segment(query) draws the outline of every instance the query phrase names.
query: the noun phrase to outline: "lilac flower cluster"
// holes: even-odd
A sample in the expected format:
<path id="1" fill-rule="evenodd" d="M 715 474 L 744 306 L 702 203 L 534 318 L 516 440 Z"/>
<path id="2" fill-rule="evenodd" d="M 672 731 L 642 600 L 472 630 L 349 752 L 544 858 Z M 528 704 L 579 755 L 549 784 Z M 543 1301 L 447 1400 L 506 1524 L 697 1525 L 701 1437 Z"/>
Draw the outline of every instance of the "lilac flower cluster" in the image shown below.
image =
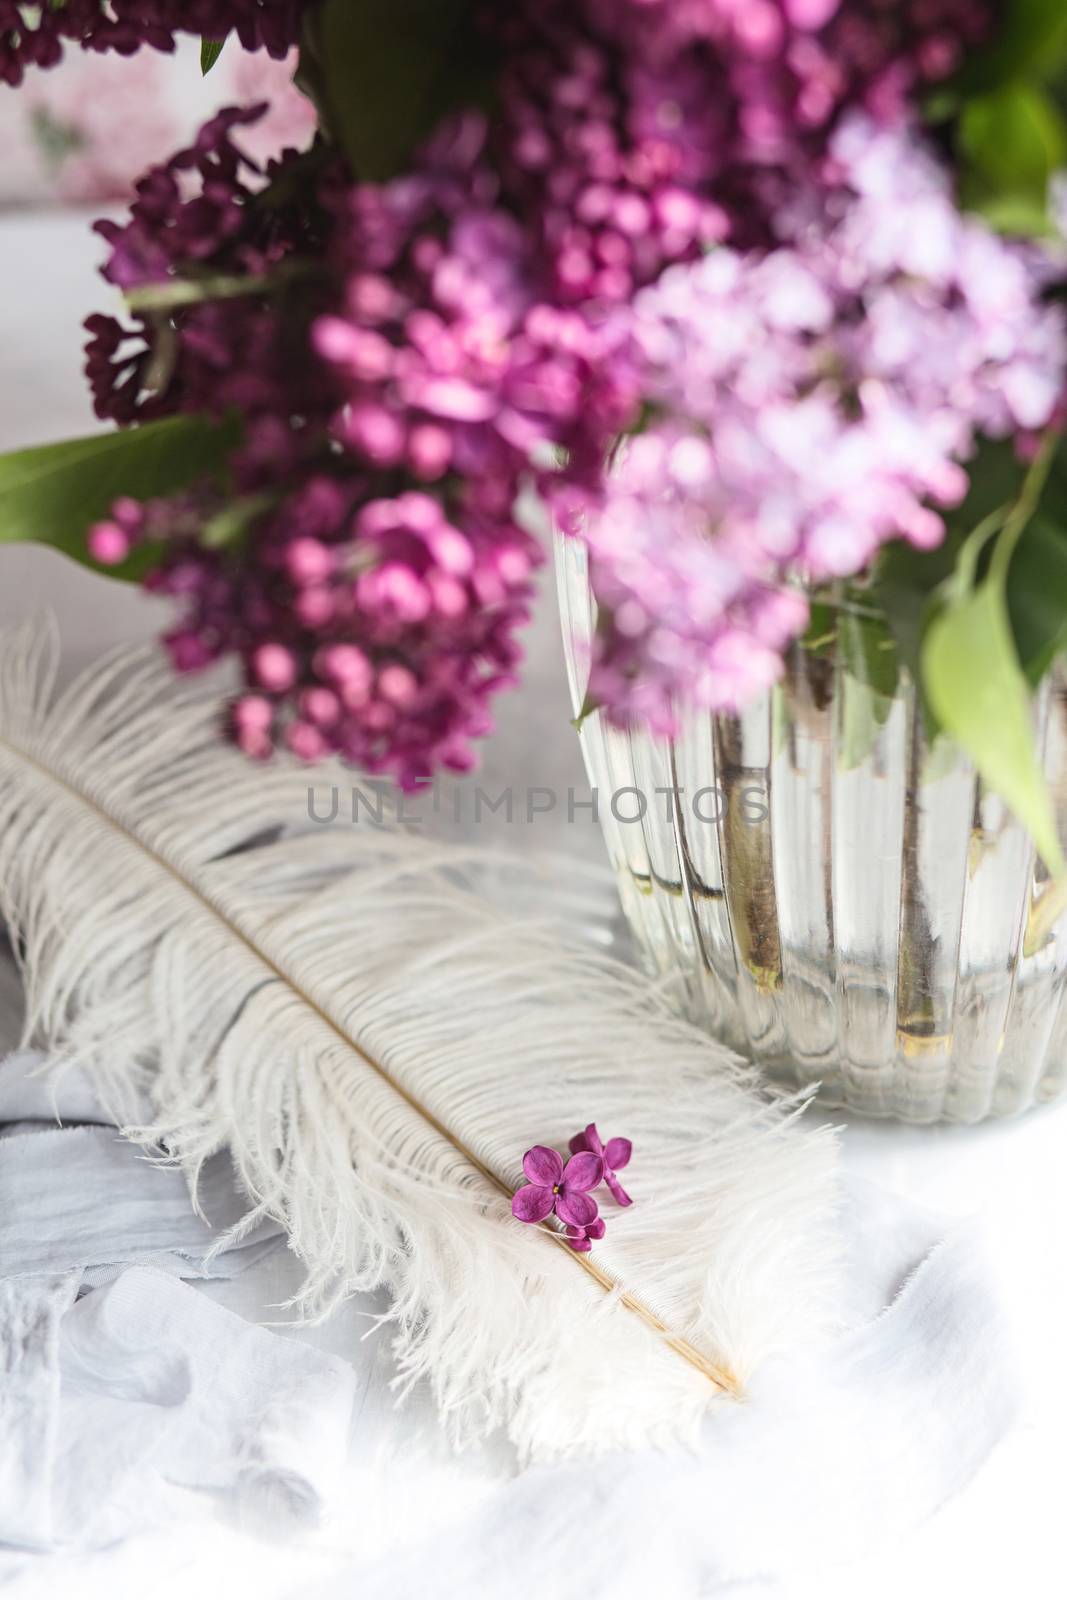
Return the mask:
<path id="1" fill-rule="evenodd" d="M 274 292 L 255 291 L 298 261 L 313 260 L 323 247 L 324 213 L 300 181 L 301 158 L 294 153 L 265 175 L 243 155 L 234 134 L 261 119 L 266 107 L 222 110 L 203 127 L 194 144 L 142 178 L 127 223 L 99 222 L 96 228 L 112 249 L 102 274 L 124 292 L 172 286 L 176 279 L 188 280 L 194 292 L 191 303 L 141 311 L 127 325 L 102 314 L 87 319 L 86 369 L 97 415 L 125 425 L 180 411 L 223 415 L 235 409 L 245 416 L 249 455 L 291 461 L 297 441 L 270 420 L 323 413 L 322 378 L 298 328 L 287 329 Z M 266 204 L 260 197 L 269 178 L 276 193 L 287 188 L 287 202 Z M 240 291 L 214 298 L 218 286 Z"/>
<path id="2" fill-rule="evenodd" d="M 531 538 L 515 526 L 454 525 L 438 499 L 409 488 L 388 499 L 373 480 L 316 476 L 282 505 L 231 583 L 229 603 L 246 624 L 244 654 L 250 690 L 238 700 L 233 713 L 238 743 L 251 755 L 266 755 L 280 736 L 297 755 L 312 761 L 336 750 L 365 770 L 389 772 L 407 788 L 441 767 L 462 771 L 474 764 L 471 741 L 491 730 L 488 703 L 497 690 L 514 681 L 520 653 L 513 634 L 529 613 L 530 577 L 540 552 Z M 248 605 L 258 603 L 257 615 L 248 618 Z"/>
<path id="3" fill-rule="evenodd" d="M 315 345 L 344 388 L 344 405 L 336 420 L 336 435 L 374 468 L 402 470 L 415 481 L 433 485 L 462 521 L 506 523 L 532 458 L 547 446 L 565 447 L 573 460 L 586 460 L 627 418 L 632 397 L 607 374 L 599 375 L 597 335 L 581 315 L 538 299 L 535 261 L 525 231 L 499 204 L 499 182 L 484 157 L 485 119 L 471 113 L 449 122 L 426 150 L 418 174 L 383 185 L 360 184 L 344 195 L 337 255 L 345 281 L 344 299 L 336 314 L 317 321 Z"/>
<path id="4" fill-rule="evenodd" d="M 75 43 L 86 49 L 130 55 L 143 46 L 172 52 L 179 32 L 221 41 L 234 32 L 246 50 L 264 49 L 277 58 L 283 57 L 299 38 L 301 18 L 311 0 L 107 0 L 64 0 L 60 3 L 27 4 L 24 0 L 0 0 L 0 82 L 17 87 L 29 67 L 52 67 L 60 61 L 66 43 Z"/>
<path id="5" fill-rule="evenodd" d="M 625 38 L 636 58 L 657 62 L 679 58 L 683 51 L 703 48 L 715 52 L 726 65 L 730 97 L 739 106 L 735 128 L 743 158 L 776 162 L 804 130 L 829 128 L 841 107 L 863 108 L 883 122 L 908 112 L 921 88 L 946 78 L 959 67 L 967 50 L 985 40 L 999 12 L 996 0 L 789 0 L 588 0 L 589 12 L 607 35 Z"/>
<path id="6" fill-rule="evenodd" d="M 253 678 L 282 698 L 269 725 L 260 695 L 236 707 L 241 743 L 277 736 L 294 689 L 301 715 L 286 733 L 288 744 L 309 759 L 331 748 L 374 770 L 386 768 L 407 786 L 441 766 L 463 771 L 474 763 L 471 741 L 490 729 L 489 699 L 514 678 L 520 655 L 514 634 L 527 616 L 531 576 L 542 555 L 538 544 L 515 520 L 514 505 L 536 458 L 566 448 L 575 474 L 599 475 L 605 442 L 628 418 L 633 396 L 599 368 L 597 337 L 582 316 L 536 300 L 528 241 L 521 228 L 498 204 L 498 180 L 485 159 L 485 120 L 470 113 L 447 123 L 425 150 L 417 173 L 388 183 L 336 189 L 331 264 L 340 289 L 333 309 L 313 321 L 312 344 L 339 398 L 329 426 L 353 500 L 324 560 L 288 564 L 306 634 L 287 674 L 268 684 L 254 655 Z"/>
<path id="7" fill-rule="evenodd" d="M 127 424 L 186 410 L 242 419 L 225 480 L 141 507 L 124 500 L 91 537 L 99 560 L 119 560 L 138 540 L 161 540 L 166 554 L 150 582 L 183 607 L 168 646 L 183 671 L 235 652 L 247 685 L 232 712 L 235 739 L 254 756 L 283 743 L 310 760 L 332 751 L 410 785 L 440 766 L 468 768 L 494 692 L 514 678 L 538 546 L 515 518 L 521 488 L 537 482 L 566 526 L 582 515 L 602 613 L 591 691 L 615 716 L 669 728 L 679 687 L 700 704 L 731 708 L 774 677 L 806 614 L 802 595 L 786 582 L 855 571 L 890 537 L 935 543 L 942 527 L 933 506 L 960 498 L 974 435 L 1041 426 L 1063 358 L 1059 313 L 1039 309 L 1030 260 L 957 215 L 944 174 L 901 129 L 900 112 L 919 85 L 945 75 L 989 22 L 985 0 L 525 0 L 485 12 L 501 65 L 492 121 L 470 112 L 447 120 L 400 179 L 356 184 L 324 143 L 257 173 L 235 140 L 248 114 L 223 113 L 190 149 L 144 179 L 128 224 L 100 226 L 113 251 L 105 275 L 137 301 L 132 322 L 93 318 L 87 364 L 99 414 Z M 231 22 L 267 43 L 266 11 L 295 23 L 298 7 L 231 3 Z M 168 7 L 116 3 L 108 17 L 163 17 Z M 629 438 L 606 487 L 604 466 L 619 435 Z"/>
<path id="8" fill-rule="evenodd" d="M 897 119 L 919 87 L 947 75 L 989 27 L 991 6 L 981 0 L 800 0 L 528 0 L 497 23 L 504 49 L 496 148 L 510 197 L 538 234 L 552 271 L 551 292 L 564 303 L 623 303 L 671 262 L 693 258 L 711 243 L 727 238 L 741 247 L 768 242 L 770 217 L 821 150 L 841 109 L 863 105 L 882 120 Z"/>
<path id="9" fill-rule="evenodd" d="M 726 247 L 668 273 L 635 301 L 626 334 L 654 420 L 626 446 L 587 527 L 594 586 L 606 614 L 590 691 L 619 721 L 638 719 L 669 733 L 677 700 L 733 711 L 779 674 L 782 649 L 805 625 L 806 602 L 786 581 L 817 581 L 859 572 L 885 541 L 902 536 L 923 549 L 940 543 L 945 528 L 936 508 L 957 505 L 969 486 L 964 466 L 980 434 L 1012 438 L 1046 426 L 1060 401 L 1067 364 L 1067 328 L 1062 311 L 1043 302 L 1048 267 L 1033 248 L 1010 244 L 956 209 L 947 175 L 914 133 L 854 114 L 842 122 L 830 143 L 823 182 L 809 185 L 775 220 L 783 241 L 770 251 L 742 255 Z"/>
<path id="10" fill-rule="evenodd" d="M 667 84 L 640 68 L 627 52 L 627 38 L 603 34 L 590 23 L 589 8 L 549 0 L 548 5 L 526 4 L 501 27 L 505 51 L 495 149 L 510 197 L 520 208 L 547 261 L 550 294 L 562 304 L 625 303 L 637 286 L 652 281 L 667 262 L 684 258 L 725 235 L 729 218 L 706 193 L 716 170 L 722 132 L 721 76 L 674 65 Z"/>
<path id="11" fill-rule="evenodd" d="M 141 539 L 163 539 L 166 555 L 151 584 L 181 600 L 185 615 L 168 642 L 177 667 L 190 670 L 233 650 L 242 657 L 248 690 L 232 712 L 235 737 L 249 754 L 266 755 L 279 740 L 308 760 L 335 750 L 369 770 L 387 770 L 408 787 L 440 766 L 462 771 L 473 763 L 471 741 L 489 729 L 488 701 L 514 676 L 539 546 L 514 520 L 513 507 L 533 453 L 561 445 L 598 472 L 605 439 L 625 421 L 627 397 L 596 377 L 595 336 L 581 316 L 535 302 L 523 232 L 496 204 L 496 180 L 483 158 L 484 127 L 467 117 L 442 130 L 415 177 L 349 189 L 328 170 L 316 186 L 320 201 L 264 204 L 232 138 L 242 117 L 228 112 L 208 126 L 195 147 L 144 180 L 129 224 L 100 227 L 113 247 L 106 275 L 126 289 L 190 279 L 215 296 L 167 314 L 145 311 L 132 331 L 110 319 L 92 318 L 89 369 L 100 413 L 127 422 L 177 410 L 241 413 L 245 435 L 230 464 L 236 501 L 227 510 L 224 485 L 139 509 L 123 502 L 90 536 L 97 558 L 118 560 Z M 299 281 L 298 306 L 288 317 L 256 281 L 303 270 L 304 254 L 319 266 L 316 279 Z M 218 547 L 211 530 L 238 522 L 248 512 L 235 549 Z M 249 292 L 218 296 L 220 278 Z M 272 190 L 286 189 L 285 166 L 274 172 Z"/>
<path id="12" fill-rule="evenodd" d="M 375 498 L 371 481 L 319 469 L 278 494 L 267 512 L 256 517 L 236 562 L 230 551 L 205 545 L 201 531 L 234 509 L 218 491 L 145 504 L 122 499 L 90 535 L 90 550 L 103 563 L 119 562 L 137 542 L 162 539 L 167 555 L 147 580 L 148 588 L 181 604 L 181 621 L 164 639 L 177 671 L 197 671 L 221 655 L 235 653 L 242 661 L 247 687 L 230 712 L 235 740 L 250 757 L 265 758 L 280 740 L 304 760 L 317 760 L 336 750 L 366 771 L 387 771 L 409 787 L 441 766 L 463 771 L 473 760 L 470 741 L 488 731 L 488 699 L 513 676 L 519 653 L 512 634 L 526 614 L 530 574 L 540 552 L 518 529 L 509 540 L 497 531 L 485 541 L 448 523 L 439 502 L 417 491 Z"/>

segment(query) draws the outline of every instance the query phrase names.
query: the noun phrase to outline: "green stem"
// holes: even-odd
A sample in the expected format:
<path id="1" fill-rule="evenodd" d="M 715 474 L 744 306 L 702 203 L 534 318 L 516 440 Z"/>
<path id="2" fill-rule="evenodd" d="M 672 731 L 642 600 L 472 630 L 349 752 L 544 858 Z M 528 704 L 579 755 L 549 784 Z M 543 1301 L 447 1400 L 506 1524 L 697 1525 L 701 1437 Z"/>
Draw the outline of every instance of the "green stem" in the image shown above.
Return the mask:
<path id="1" fill-rule="evenodd" d="M 1004 524 L 1003 530 L 994 548 L 991 560 L 989 578 L 1003 589 L 1006 580 L 1010 563 L 1019 539 L 1035 513 L 1045 488 L 1051 467 L 1061 440 L 1061 432 L 1049 429 L 1045 434 L 1039 451 L 1027 473 L 1019 495 Z"/>
<path id="2" fill-rule="evenodd" d="M 580 734 L 586 720 L 600 708 L 600 703 L 587 692 L 577 716 L 571 719 L 571 726 Z"/>
<path id="3" fill-rule="evenodd" d="M 999 533 L 1006 524 L 1010 511 L 1010 506 L 1006 504 L 997 508 L 983 519 L 969 534 L 961 548 L 955 570 L 943 587 L 966 595 L 974 588 L 977 564 L 982 551 L 990 538 Z"/>
<path id="4" fill-rule="evenodd" d="M 127 291 L 124 298 L 129 309 L 134 312 L 163 311 L 215 300 L 233 299 L 245 296 L 273 292 L 292 280 L 310 275 L 316 269 L 309 263 L 295 263 L 267 274 L 241 276 L 218 275 L 197 279 L 175 279 L 160 283 L 146 285 Z"/>

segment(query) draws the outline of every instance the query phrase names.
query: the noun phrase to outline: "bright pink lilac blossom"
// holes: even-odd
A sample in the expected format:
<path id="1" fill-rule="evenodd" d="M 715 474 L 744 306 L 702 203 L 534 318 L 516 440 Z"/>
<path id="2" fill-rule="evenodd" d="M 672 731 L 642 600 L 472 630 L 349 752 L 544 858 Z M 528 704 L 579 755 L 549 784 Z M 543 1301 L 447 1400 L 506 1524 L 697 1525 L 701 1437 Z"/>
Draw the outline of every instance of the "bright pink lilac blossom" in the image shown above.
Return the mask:
<path id="1" fill-rule="evenodd" d="M 534 1146 L 523 1156 L 523 1167 L 528 1183 L 517 1191 L 512 1202 L 512 1213 L 520 1221 L 533 1224 L 543 1222 L 554 1213 L 568 1228 L 583 1230 L 581 1238 L 576 1235 L 569 1242 L 581 1246 L 587 1231 L 597 1220 L 598 1208 L 589 1191 L 599 1184 L 603 1176 L 603 1160 L 588 1151 L 573 1155 L 566 1164 L 555 1150 L 542 1146 Z"/>
<path id="2" fill-rule="evenodd" d="M 581 1132 L 572 1137 L 569 1142 L 571 1153 L 590 1152 L 603 1161 L 603 1179 L 617 1203 L 624 1207 L 631 1205 L 632 1200 L 617 1179 L 617 1172 L 629 1164 L 632 1154 L 632 1141 L 622 1137 L 613 1137 L 605 1143 L 601 1140 L 595 1123 L 591 1123 Z"/>
<path id="3" fill-rule="evenodd" d="M 579 430 L 599 428 L 593 405 L 581 405 L 592 382 L 591 337 L 580 317 L 537 313 L 515 224 L 494 208 L 495 180 L 482 159 L 483 128 L 477 118 L 452 123 L 426 152 L 420 178 L 349 190 L 329 169 L 315 187 L 290 155 L 266 175 L 293 197 L 285 205 L 257 205 L 261 181 L 234 138 L 250 114 L 226 112 L 205 127 L 194 148 L 146 177 L 127 225 L 103 225 L 112 250 L 106 275 L 125 288 L 159 283 L 191 271 L 268 274 L 319 257 L 315 278 L 294 290 L 292 303 L 255 293 L 175 310 L 162 351 L 155 318 L 143 316 L 129 329 L 111 318 L 92 318 L 88 365 L 99 412 L 125 423 L 183 410 L 240 411 L 244 434 L 229 463 L 237 495 L 218 485 L 142 507 L 125 500 L 89 537 L 94 555 L 111 563 L 143 540 L 161 540 L 166 554 L 150 586 L 181 601 L 184 616 L 166 640 L 178 670 L 194 670 L 231 651 L 243 661 L 247 689 L 232 709 L 232 733 L 245 753 L 265 758 L 281 743 L 308 761 L 336 751 L 365 770 L 388 772 L 407 788 L 440 768 L 464 771 L 474 763 L 472 741 L 490 730 L 489 701 L 515 677 L 539 544 L 513 519 L 513 506 L 536 444 L 567 443 L 591 465 L 600 447 L 581 446 Z M 200 539 L 201 530 L 247 506 L 248 523 L 233 551 Z"/>
<path id="4" fill-rule="evenodd" d="M 334 256 L 344 291 L 336 310 L 315 322 L 312 339 L 342 398 L 333 423 L 336 436 L 354 456 L 383 471 L 399 471 L 443 500 L 456 520 L 505 527 L 534 460 L 566 449 L 573 473 L 600 467 L 604 444 L 630 417 L 633 393 L 600 366 L 601 342 L 585 318 L 538 297 L 538 262 L 523 228 L 500 204 L 500 182 L 486 158 L 486 123 L 481 115 L 467 114 L 448 121 L 423 152 L 418 172 L 384 185 L 358 184 L 340 198 Z"/>

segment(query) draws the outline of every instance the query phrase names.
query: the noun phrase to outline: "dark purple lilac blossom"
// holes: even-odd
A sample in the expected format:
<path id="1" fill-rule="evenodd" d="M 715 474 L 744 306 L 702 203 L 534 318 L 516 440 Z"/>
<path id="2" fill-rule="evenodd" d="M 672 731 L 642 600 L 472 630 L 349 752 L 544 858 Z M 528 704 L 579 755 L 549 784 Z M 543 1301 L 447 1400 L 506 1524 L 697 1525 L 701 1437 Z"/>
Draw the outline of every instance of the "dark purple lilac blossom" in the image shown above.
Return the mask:
<path id="1" fill-rule="evenodd" d="M 265 757 L 280 743 L 309 761 L 333 752 L 409 787 L 438 769 L 467 770 L 474 762 L 472 742 L 490 729 L 489 702 L 515 677 L 520 655 L 514 633 L 526 618 L 539 545 L 512 517 L 513 505 L 536 442 L 563 442 L 592 369 L 582 320 L 534 316 L 517 226 L 493 207 L 492 175 L 481 161 L 481 126 L 456 124 L 428 157 L 423 179 L 349 189 L 332 169 L 293 155 L 261 175 L 241 156 L 237 136 L 253 113 L 224 112 L 205 128 L 194 148 L 145 177 L 127 225 L 100 225 L 113 250 L 104 274 L 128 292 L 202 282 L 209 299 L 136 313 L 132 326 L 99 316 L 89 323 L 88 369 L 99 413 L 126 424 L 181 411 L 241 416 L 243 436 L 230 461 L 229 482 L 139 508 L 123 502 L 90 536 L 96 558 L 115 561 L 141 540 L 160 540 L 166 552 L 149 585 L 179 602 L 183 616 L 166 641 L 177 668 L 192 671 L 232 652 L 241 656 L 247 690 L 232 709 L 232 734 L 248 754 Z"/>
<path id="2" fill-rule="evenodd" d="M 769 243 L 773 213 L 818 159 L 841 111 L 862 106 L 880 121 L 900 120 L 920 90 L 952 73 L 968 48 L 986 36 L 994 8 L 984 0 L 770 0 L 524 0 L 493 15 L 504 56 L 494 146 L 508 195 L 537 235 L 548 262 L 552 295 L 564 304 L 622 304 L 673 262 L 692 259 L 723 238 L 742 247 Z"/>
<path id="3" fill-rule="evenodd" d="M 55 67 L 68 43 L 97 52 L 111 51 L 130 56 L 143 46 L 170 53 L 180 33 L 221 41 L 234 33 L 245 50 L 264 49 L 280 60 L 299 39 L 302 16 L 315 0 L 63 0 L 63 4 L 27 4 L 22 0 L 0 0 L 0 84 L 19 85 L 27 69 Z"/>
<path id="4" fill-rule="evenodd" d="M 135 312 L 126 324 L 103 314 L 89 318 L 86 369 L 97 415 L 123 425 L 184 411 L 222 416 L 234 409 L 246 417 L 253 447 L 261 419 L 325 416 L 331 396 L 322 394 L 324 375 L 307 348 L 306 328 L 287 319 L 279 290 L 291 270 L 316 263 L 324 247 L 326 217 L 312 186 L 286 180 L 299 176 L 306 157 L 291 151 L 264 173 L 242 154 L 239 129 L 260 119 L 265 106 L 221 111 L 202 128 L 194 144 L 142 178 L 127 222 L 100 221 L 95 227 L 112 249 L 102 275 L 124 293 L 160 291 L 160 307 Z M 268 447 L 291 459 L 299 445 L 272 429 Z M 194 291 L 190 304 L 167 304 L 164 293 L 180 282 Z M 316 305 L 314 277 L 301 280 L 301 298 L 312 314 Z M 287 192 L 285 204 L 266 203 L 267 189 Z"/>
<path id="5" fill-rule="evenodd" d="M 567 1225 L 564 1230 L 565 1239 L 571 1249 L 579 1253 L 588 1253 L 592 1247 L 592 1243 L 604 1237 L 606 1230 L 606 1226 L 602 1218 L 598 1217 L 584 1227 Z"/>

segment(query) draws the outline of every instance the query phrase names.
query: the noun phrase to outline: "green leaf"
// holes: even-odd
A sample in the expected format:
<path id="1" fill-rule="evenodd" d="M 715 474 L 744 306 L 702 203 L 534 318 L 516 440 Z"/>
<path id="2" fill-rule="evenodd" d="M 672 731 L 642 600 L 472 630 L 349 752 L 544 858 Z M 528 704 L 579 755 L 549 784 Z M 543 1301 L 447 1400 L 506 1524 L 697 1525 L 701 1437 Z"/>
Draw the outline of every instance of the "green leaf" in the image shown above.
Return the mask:
<path id="1" fill-rule="evenodd" d="M 946 516 L 947 538 L 935 551 L 919 552 L 900 542 L 885 549 L 868 592 L 885 612 L 902 658 L 922 692 L 928 736 L 943 730 L 968 754 L 987 786 L 1001 795 L 1030 831 L 1051 872 L 1061 874 L 1063 865 L 1052 804 L 1034 746 L 1030 708 L 1030 681 L 1036 681 L 1065 640 L 1067 613 L 1067 537 L 1055 532 L 1067 519 L 1067 445 L 1050 432 L 1030 466 L 1020 464 L 1010 443 L 983 442 L 969 465 L 971 488 L 962 505 Z"/>
<path id="2" fill-rule="evenodd" d="M 1039 198 L 1033 194 L 988 193 L 983 187 L 964 184 L 961 199 L 965 209 L 978 213 L 996 233 L 1027 239 L 1055 239 L 1059 234 L 1050 217 L 1046 193 Z"/>
<path id="3" fill-rule="evenodd" d="M 204 38 L 201 42 L 200 63 L 203 76 L 207 76 L 219 58 L 224 48 L 225 40 L 216 40 Z"/>
<path id="4" fill-rule="evenodd" d="M 1011 443 L 984 440 L 968 465 L 970 489 L 960 506 L 945 514 L 946 536 L 941 545 L 929 551 L 920 550 L 900 539 L 887 546 L 879 559 L 868 594 L 884 612 L 897 646 L 898 661 L 907 668 L 914 682 L 922 683 L 920 658 L 922 638 L 930 616 L 937 606 L 939 589 L 951 579 L 963 549 L 975 529 L 985 525 L 1018 499 L 1025 475 Z M 928 716 L 928 733 L 936 732 L 936 721 Z"/>
<path id="5" fill-rule="evenodd" d="M 959 136 L 961 150 L 970 163 L 988 201 L 1009 199 L 1016 206 L 1028 200 L 1043 209 L 1050 177 L 1067 160 L 1067 127 L 1057 106 L 1040 86 L 1017 79 L 967 102 L 960 117 Z"/>
<path id="6" fill-rule="evenodd" d="M 1052 802 L 1036 752 L 1031 724 L 1029 686 L 1017 660 L 1005 599 L 998 585 L 989 579 L 972 592 L 950 603 L 931 623 L 921 649 L 924 689 L 939 721 L 971 759 L 984 782 L 1002 797 L 1029 831 L 1049 871 L 1058 878 L 1065 870 Z"/>
<path id="7" fill-rule="evenodd" d="M 126 495 L 140 499 L 169 494 L 221 471 L 240 434 L 237 422 L 218 424 L 200 417 L 189 416 L 23 450 L 0 457 L 0 543 L 28 541 L 49 545 L 90 567 L 127 580 L 137 581 L 154 561 L 152 550 L 138 550 L 124 566 L 100 569 L 88 555 L 86 533 L 93 523 L 106 517 L 115 499 Z"/>
<path id="8" fill-rule="evenodd" d="M 1009 0 L 987 47 L 972 54 L 959 77 L 965 91 L 983 90 L 1005 82 L 1012 78 L 1033 73 L 1051 77 L 1067 63 L 1067 9 L 1061 0 Z"/>
<path id="9" fill-rule="evenodd" d="M 601 704 L 587 691 L 577 715 L 571 721 L 571 726 L 576 732 L 581 733 L 587 720 L 599 710 Z"/>
<path id="10" fill-rule="evenodd" d="M 383 180 L 402 170 L 413 152 L 448 108 L 476 100 L 482 66 L 471 44 L 472 29 L 467 25 L 473 0 L 325 0 L 315 22 L 318 64 L 322 78 L 327 122 L 360 179 Z"/>
<path id="11" fill-rule="evenodd" d="M 897 541 L 885 548 L 876 569 L 870 592 L 882 609 L 895 644 L 898 667 L 905 667 L 912 681 L 922 689 L 921 646 L 928 619 L 934 607 L 936 590 L 952 573 L 956 553 L 947 537 L 942 545 L 931 551 L 921 551 L 904 541 Z M 928 705 L 924 703 L 928 736 L 932 737 L 937 733 L 937 725 Z"/>
<path id="12" fill-rule="evenodd" d="M 899 674 L 899 665 L 895 641 L 885 618 L 869 610 L 870 600 L 864 591 L 852 591 L 845 599 L 840 609 L 839 632 L 840 659 L 844 670 L 858 682 L 864 684 L 880 699 L 892 699 L 896 692 Z"/>
<path id="13" fill-rule="evenodd" d="M 1001 795 L 1029 831 L 1052 876 L 1062 876 L 1064 864 L 1052 802 L 1036 752 L 1031 727 L 1028 687 L 1016 660 L 1002 602 L 993 585 L 984 585 L 969 598 L 947 609 L 931 625 L 923 652 L 926 690 L 945 729 L 969 756 L 987 787 Z"/>
<path id="14" fill-rule="evenodd" d="M 1020 540 L 1009 568 L 1006 589 L 1010 620 L 1020 662 L 1030 685 L 1037 686 L 1057 655 L 1067 648 L 1067 533 L 1041 514 L 1032 519 Z"/>
<path id="15" fill-rule="evenodd" d="M 1020 496 L 1026 469 L 1020 462 L 1012 441 L 983 439 L 974 456 L 965 464 L 969 480 L 968 493 L 959 506 L 944 515 L 948 531 L 948 544 L 954 554 L 974 529 L 1000 508 L 1012 504 Z"/>

